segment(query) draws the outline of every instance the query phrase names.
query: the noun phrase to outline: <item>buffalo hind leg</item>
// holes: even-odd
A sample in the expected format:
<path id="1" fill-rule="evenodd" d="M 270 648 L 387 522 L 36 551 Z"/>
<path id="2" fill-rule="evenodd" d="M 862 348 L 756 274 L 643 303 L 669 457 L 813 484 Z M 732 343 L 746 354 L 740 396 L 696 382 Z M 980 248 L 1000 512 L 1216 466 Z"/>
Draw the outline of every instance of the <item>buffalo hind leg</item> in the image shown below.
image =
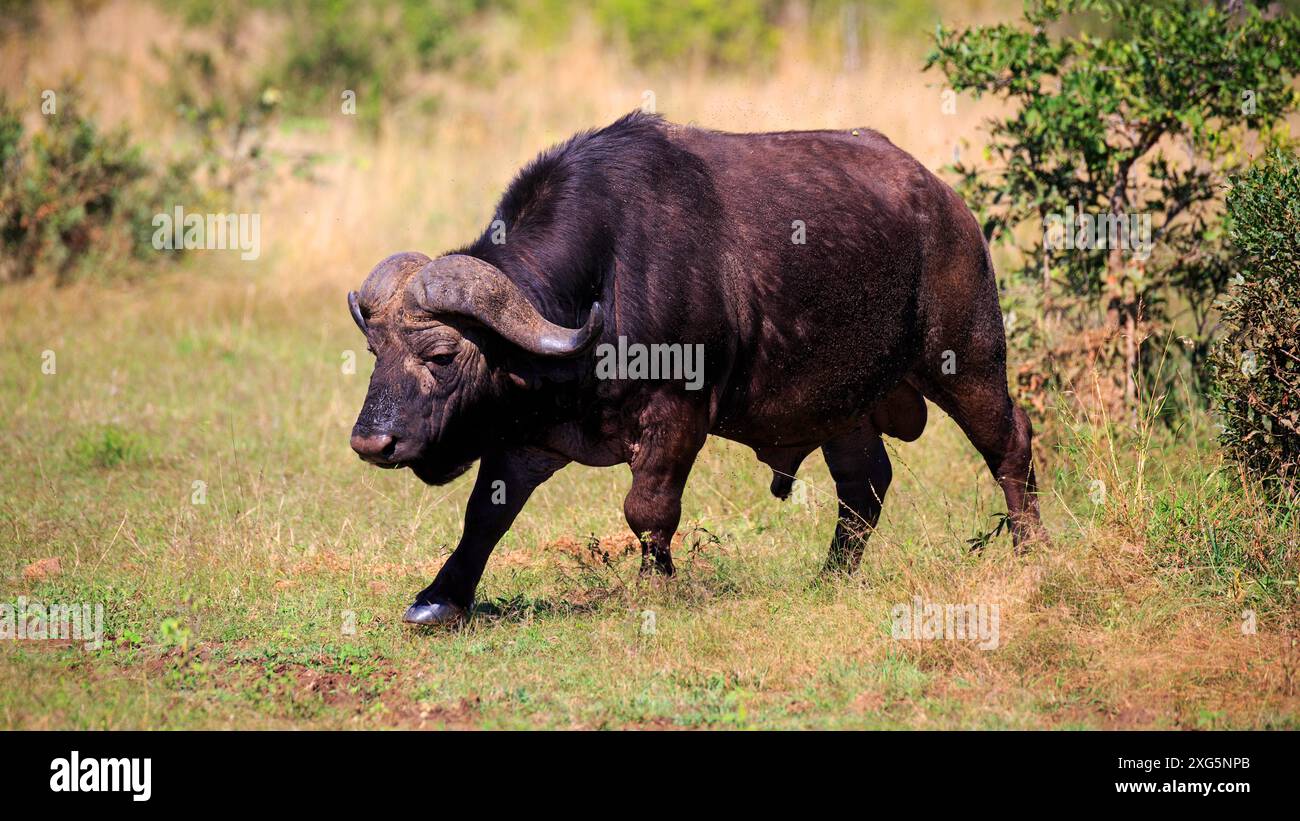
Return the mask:
<path id="1" fill-rule="evenodd" d="M 1027 414 L 1013 402 L 1006 388 L 1000 369 L 997 376 L 978 381 L 959 380 L 953 375 L 938 378 L 953 380 L 951 385 L 942 381 L 932 381 L 923 389 L 926 395 L 952 417 L 981 455 L 1004 493 L 1015 548 L 1018 553 L 1025 553 L 1032 542 L 1047 539 L 1041 522 L 1032 452 L 1032 427 Z"/>
<path id="2" fill-rule="evenodd" d="M 823 574 L 852 573 L 858 567 L 867 540 L 878 523 L 884 498 L 892 478 L 892 467 L 880 434 L 868 426 L 826 443 L 822 450 L 835 485 L 838 499 L 838 519 Z"/>
<path id="3" fill-rule="evenodd" d="M 1032 455 L 1032 431 L 1027 414 L 1013 403 L 1008 391 L 1006 363 L 1006 337 L 992 262 L 975 220 L 953 195 L 953 206 L 963 214 L 955 226 L 956 238 L 947 246 L 951 252 L 946 258 L 933 257 L 935 267 L 924 274 L 923 288 L 933 295 L 943 295 L 930 300 L 924 310 L 924 341 L 922 357 L 909 381 L 954 419 L 983 458 L 1004 493 L 1016 551 L 1024 552 L 1032 541 L 1046 539 L 1040 520 Z"/>

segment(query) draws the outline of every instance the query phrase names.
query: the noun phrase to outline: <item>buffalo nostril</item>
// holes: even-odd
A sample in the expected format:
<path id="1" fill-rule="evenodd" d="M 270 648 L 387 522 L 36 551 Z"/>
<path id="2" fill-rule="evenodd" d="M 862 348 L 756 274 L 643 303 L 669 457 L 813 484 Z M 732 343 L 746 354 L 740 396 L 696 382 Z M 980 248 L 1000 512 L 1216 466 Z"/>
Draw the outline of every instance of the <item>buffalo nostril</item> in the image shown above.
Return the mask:
<path id="1" fill-rule="evenodd" d="M 355 434 L 351 438 L 351 446 L 358 455 L 364 458 L 378 458 L 385 459 L 391 457 L 395 449 L 395 442 L 394 437 L 388 434 L 381 434 L 366 436 Z"/>

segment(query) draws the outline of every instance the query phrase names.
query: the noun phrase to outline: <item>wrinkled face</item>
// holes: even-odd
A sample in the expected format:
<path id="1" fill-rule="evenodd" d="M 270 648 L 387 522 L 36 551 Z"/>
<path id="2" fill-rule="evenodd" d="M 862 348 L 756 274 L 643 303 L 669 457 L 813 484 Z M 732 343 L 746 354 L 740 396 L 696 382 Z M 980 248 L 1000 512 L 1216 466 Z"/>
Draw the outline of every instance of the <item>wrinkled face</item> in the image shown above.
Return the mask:
<path id="1" fill-rule="evenodd" d="M 377 361 L 365 402 L 353 430 L 351 446 L 364 460 L 385 468 L 410 467 L 425 483 L 442 484 L 459 476 L 493 444 L 518 431 L 517 423 L 504 421 L 516 411 L 514 391 L 538 386 L 541 363 L 575 357 L 588 350 L 601 333 L 603 317 L 599 304 L 593 301 L 585 322 L 577 329 L 551 323 L 531 304 L 519 286 L 491 263 L 463 254 L 449 254 L 435 261 L 420 253 L 402 252 L 382 260 L 367 277 L 359 293 L 349 293 L 349 308 Z M 494 352 L 485 358 L 485 344 Z"/>
<path id="2" fill-rule="evenodd" d="M 400 286 L 377 306 L 365 299 L 381 295 L 362 293 L 359 305 L 368 347 L 377 358 L 366 398 L 352 432 L 351 446 L 363 460 L 385 468 L 409 467 L 426 483 L 443 485 L 465 472 L 480 454 L 478 447 L 483 438 L 484 413 L 473 413 L 489 397 L 491 380 L 480 346 L 457 329 L 423 312 Z"/>

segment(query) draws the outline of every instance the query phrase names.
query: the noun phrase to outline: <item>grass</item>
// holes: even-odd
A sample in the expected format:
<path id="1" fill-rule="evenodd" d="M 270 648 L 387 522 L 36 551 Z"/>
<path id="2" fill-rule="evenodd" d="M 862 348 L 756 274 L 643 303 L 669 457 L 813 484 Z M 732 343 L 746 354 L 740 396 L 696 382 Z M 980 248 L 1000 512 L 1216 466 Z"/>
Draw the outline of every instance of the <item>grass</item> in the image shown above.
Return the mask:
<path id="1" fill-rule="evenodd" d="M 144 450 L 137 437 L 114 424 L 108 424 L 98 428 L 84 431 L 78 435 L 72 443 L 71 450 L 74 460 L 86 468 L 109 468 L 137 461 L 142 457 Z"/>
<path id="2" fill-rule="evenodd" d="M 0 291 L 0 600 L 103 604 L 107 642 L 97 650 L 67 641 L 0 641 L 0 728 L 412 727 L 901 728 L 1298 727 L 1297 528 L 1293 511 L 1266 511 L 1220 466 L 1208 420 L 1196 418 L 1181 429 L 1062 416 L 1038 451 L 1050 545 L 1018 558 L 998 525 L 1004 502 L 979 457 L 937 409 L 919 443 L 890 443 L 896 478 L 858 576 L 826 582 L 817 578 L 834 525 L 833 486 L 818 455 L 805 464 L 806 504 L 780 503 L 767 493 L 769 474 L 744 447 L 713 439 L 687 485 L 676 580 L 638 584 L 620 503 L 631 479 L 626 468 L 568 468 L 539 490 L 491 559 L 474 620 L 459 632 L 425 632 L 400 625 L 400 613 L 456 544 L 471 478 L 428 489 L 406 473 L 368 469 L 348 449 L 348 433 L 364 395 L 370 362 L 342 300 L 378 259 L 400 248 L 436 253 L 474 235 L 508 177 L 543 145 L 637 107 L 648 87 L 671 118 L 740 130 L 872 124 L 934 168 L 975 135 L 982 109 L 972 103 L 947 118 L 915 59 L 872 49 L 859 72 L 841 72 L 788 54 L 760 78 L 638 72 L 580 31 L 567 46 L 537 55 L 489 85 L 442 88 L 442 112 L 427 134 L 405 135 L 396 116 L 374 141 L 343 122 L 288 136 L 327 156 L 319 182 L 279 179 L 267 201 L 238 204 L 262 214 L 263 256 L 251 264 L 217 252 L 195 254 L 166 276 L 124 284 L 14 285 Z M 116 0 L 78 27 L 60 27 L 30 60 L 29 74 L 56 76 L 80 43 L 119 68 L 85 78 L 116 118 L 143 118 L 161 141 L 167 124 L 149 120 L 144 41 L 105 32 L 153 32 L 154 6 Z M 928 602 L 998 605 L 1001 641 L 994 651 L 960 641 L 903 641 L 891 637 L 891 610 L 917 596 Z"/>
<path id="3" fill-rule="evenodd" d="M 1150 435 L 1147 476 L 1138 497 L 1133 450 L 1091 428 L 1061 432 L 1073 445 L 1046 451 L 1044 510 L 1054 543 L 1026 558 L 1015 557 L 1004 532 L 973 553 L 969 542 L 995 530 L 1003 502 L 978 457 L 941 413 L 917 444 L 891 444 L 897 476 L 859 576 L 846 580 L 817 580 L 835 516 L 829 476 L 816 457 L 804 468 L 807 504 L 781 503 L 767 495 L 767 473 L 742 446 L 711 440 L 688 486 L 677 580 L 639 584 L 621 509 L 627 470 L 568 468 L 541 489 L 493 556 L 472 624 L 450 634 L 409 629 L 397 622 L 404 605 L 431 577 L 457 537 L 470 480 L 428 489 L 406 474 L 368 469 L 348 451 L 347 436 L 369 369 L 344 374 L 339 352 L 358 343 L 335 294 L 304 292 L 249 300 L 248 284 L 193 272 L 118 291 L 19 286 L 0 294 L 4 341 L 0 499 L 1 600 L 105 604 L 107 643 L 97 651 L 72 642 L 0 642 L 0 725 L 8 727 L 1025 727 L 1295 727 L 1300 713 L 1295 690 L 1294 549 L 1286 550 L 1286 522 L 1264 540 L 1277 555 L 1252 565 L 1240 496 L 1208 476 L 1214 458 L 1181 436 Z M 919 595 L 927 601 L 997 603 L 1001 613 L 1001 645 L 991 652 L 955 641 L 916 642 L 891 639 L 890 608 Z M 1110 503 L 1094 504 L 1086 477 L 1096 470 L 1112 489 Z M 53 556 L 62 572 L 29 579 L 24 568 Z M 58 350 L 57 373 L 42 373 L 40 351 Z M 1243 636 L 1241 610 L 1257 611 L 1257 634 Z"/>

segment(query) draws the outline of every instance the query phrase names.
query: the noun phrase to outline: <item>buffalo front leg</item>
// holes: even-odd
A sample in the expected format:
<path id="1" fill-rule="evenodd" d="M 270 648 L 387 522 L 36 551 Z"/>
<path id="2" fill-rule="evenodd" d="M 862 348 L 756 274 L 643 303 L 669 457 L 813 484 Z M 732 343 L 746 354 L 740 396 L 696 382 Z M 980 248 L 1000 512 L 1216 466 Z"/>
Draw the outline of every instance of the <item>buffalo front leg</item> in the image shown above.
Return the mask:
<path id="1" fill-rule="evenodd" d="M 534 489 L 567 463 L 564 459 L 537 450 L 521 449 L 484 456 L 466 509 L 464 529 L 456 548 L 441 569 L 432 583 L 419 594 L 404 615 L 404 622 L 423 625 L 455 622 L 465 618 L 472 605 L 475 591 L 491 552 L 508 530 Z"/>
<path id="2" fill-rule="evenodd" d="M 654 569 L 668 576 L 674 572 L 671 554 L 671 543 L 681 517 L 681 497 L 696 456 L 703 445 L 706 435 L 701 427 L 684 419 L 680 424 L 673 421 L 644 432 L 638 444 L 638 451 L 631 463 L 633 482 L 624 504 L 625 519 L 642 546 L 641 574 L 646 576 Z"/>

